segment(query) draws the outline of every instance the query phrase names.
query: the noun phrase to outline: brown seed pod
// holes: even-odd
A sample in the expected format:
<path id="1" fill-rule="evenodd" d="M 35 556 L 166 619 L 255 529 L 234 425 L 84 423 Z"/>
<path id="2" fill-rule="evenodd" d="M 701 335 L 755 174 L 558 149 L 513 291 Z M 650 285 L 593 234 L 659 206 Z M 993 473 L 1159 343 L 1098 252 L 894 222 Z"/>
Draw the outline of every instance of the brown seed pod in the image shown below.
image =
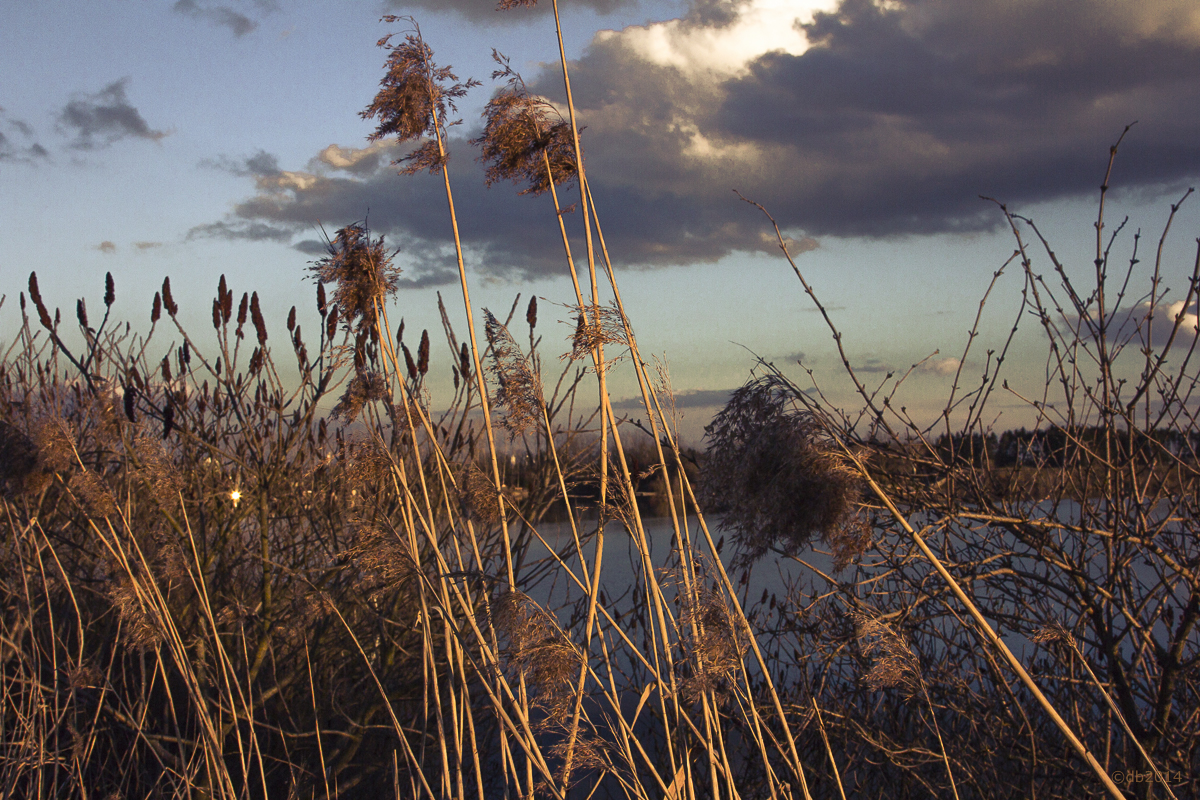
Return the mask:
<path id="1" fill-rule="evenodd" d="M 223 321 L 228 324 L 232 314 L 232 292 L 228 290 L 224 275 L 222 274 L 219 284 L 218 290 L 221 301 L 221 309 Z"/>
<path id="2" fill-rule="evenodd" d="M 131 423 L 136 423 L 135 411 L 136 397 L 136 389 L 130 385 L 123 388 L 123 403 L 126 416 Z"/>
<path id="3" fill-rule="evenodd" d="M 418 351 L 417 366 L 418 372 L 422 375 L 427 374 L 429 366 L 430 341 L 427 329 L 422 331 L 422 336 Z"/>
<path id="4" fill-rule="evenodd" d="M 246 321 L 248 308 L 249 296 L 247 293 L 243 293 L 243 297 L 240 302 L 237 317 L 237 324 L 236 335 L 239 339 L 243 337 L 242 329 Z"/>
<path id="5" fill-rule="evenodd" d="M 166 310 L 171 317 L 175 317 L 178 311 L 178 307 L 172 296 L 170 286 L 169 277 L 165 277 L 162 289 L 162 298 L 163 304 Z"/>
<path id="6" fill-rule="evenodd" d="M 28 285 L 30 297 L 38 311 L 40 320 L 43 326 L 48 330 L 53 330 L 53 324 L 40 294 L 36 272 L 31 272 Z"/>
<path id="7" fill-rule="evenodd" d="M 257 292 L 254 292 L 251 298 L 250 308 L 252 320 L 260 346 L 266 343 L 267 337 L 267 333 L 265 323 L 259 303 Z"/>
<path id="8" fill-rule="evenodd" d="M 407 346 L 401 343 L 402 350 L 405 360 L 406 367 L 408 374 L 410 380 L 416 380 L 419 375 L 416 364 Z"/>

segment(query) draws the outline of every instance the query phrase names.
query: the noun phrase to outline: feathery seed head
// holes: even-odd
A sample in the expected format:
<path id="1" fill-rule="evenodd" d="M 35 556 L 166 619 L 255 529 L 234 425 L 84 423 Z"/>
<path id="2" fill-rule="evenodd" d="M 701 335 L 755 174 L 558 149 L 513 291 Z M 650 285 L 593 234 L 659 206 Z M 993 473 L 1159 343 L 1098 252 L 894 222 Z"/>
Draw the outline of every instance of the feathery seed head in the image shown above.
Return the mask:
<path id="1" fill-rule="evenodd" d="M 541 411 L 541 386 L 531 367 L 529 359 L 524 355 L 506 327 L 498 321 L 490 311 L 484 308 L 486 336 L 491 347 L 491 363 L 489 369 L 497 381 L 497 387 L 493 402 L 505 414 L 501 422 L 509 431 L 511 436 L 520 435 L 540 421 Z"/>
<path id="2" fill-rule="evenodd" d="M 389 253 L 384 243 L 384 237 L 372 238 L 369 230 L 364 223 L 355 223 L 337 231 L 327 247 L 328 255 L 312 264 L 309 268 L 320 284 L 334 285 L 333 302 L 347 323 L 357 323 L 357 332 L 375 328 L 377 324 L 377 306 L 381 306 L 397 289 L 400 269 L 392 263 L 397 250 Z M 331 328 L 337 323 L 326 323 Z"/>
<path id="3" fill-rule="evenodd" d="M 744 561 L 754 561 L 776 546 L 788 553 L 799 553 L 817 536 L 838 546 L 840 562 L 859 556 L 853 549 L 869 543 L 869 530 L 865 538 L 854 526 L 862 524 L 856 518 L 860 493 L 858 475 L 835 451 L 812 414 L 791 408 L 789 389 L 768 378 L 754 380 L 737 390 L 706 430 L 708 458 L 701 479 L 700 496 L 709 510 L 724 514 L 722 524 L 742 546 Z"/>
<path id="4" fill-rule="evenodd" d="M 447 111 L 456 112 L 456 101 L 480 83 L 472 79 L 460 84 L 451 67 L 437 67 L 433 60 L 433 52 L 421 37 L 419 29 L 413 22 L 414 29 L 398 44 L 391 44 L 392 35 L 382 38 L 377 45 L 390 51 L 386 64 L 387 71 L 380 83 L 381 88 L 372 102 L 360 115 L 364 119 L 380 119 L 377 128 L 368 138 L 373 142 L 393 135 L 402 143 L 433 137 L 393 164 L 405 164 L 400 174 L 412 174 L 424 170 L 437 175 L 447 160 L 439 141 L 448 127 L 458 123 L 446 120 Z M 387 16 L 384 21 L 395 22 L 399 17 Z"/>
<path id="5" fill-rule="evenodd" d="M 485 181 L 488 186 L 505 179 L 524 186 L 520 194 L 540 195 L 550 189 L 551 181 L 556 185 L 574 181 L 577 175 L 574 141 L 569 123 L 561 119 L 551 104 L 543 98 L 528 95 L 521 77 L 510 69 L 505 58 L 494 51 L 492 56 L 505 68 L 494 73 L 493 77 L 509 77 L 508 86 L 490 99 L 483 113 L 485 125 L 482 135 L 470 143 L 480 146 L 482 154 L 476 159 L 486 164 Z"/>
<path id="6" fill-rule="evenodd" d="M 900 687 L 907 698 L 922 692 L 922 682 L 917 657 L 899 632 L 890 624 L 876 615 L 858 611 L 850 613 L 855 626 L 857 638 L 864 656 L 874 657 L 871 669 L 864 677 L 869 688 L 874 691 L 885 687 Z"/>

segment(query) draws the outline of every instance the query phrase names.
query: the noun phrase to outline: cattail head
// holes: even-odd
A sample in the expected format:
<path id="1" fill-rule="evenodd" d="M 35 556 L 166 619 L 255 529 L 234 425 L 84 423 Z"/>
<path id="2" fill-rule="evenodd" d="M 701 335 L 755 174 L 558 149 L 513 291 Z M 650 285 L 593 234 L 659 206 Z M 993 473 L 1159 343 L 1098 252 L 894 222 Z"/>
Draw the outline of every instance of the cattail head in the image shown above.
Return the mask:
<path id="1" fill-rule="evenodd" d="M 417 370 L 419 374 L 423 376 L 427 374 L 429 366 L 430 344 L 429 334 L 427 329 L 423 330 L 421 340 L 418 348 L 417 363 Z"/>
<path id="2" fill-rule="evenodd" d="M 243 337 L 242 329 L 246 321 L 248 308 L 249 298 L 248 293 L 244 293 L 240 302 L 236 319 L 237 322 L 236 335 L 239 339 Z"/>
<path id="3" fill-rule="evenodd" d="M 255 329 L 259 344 L 262 345 L 267 341 L 267 332 L 264 318 L 261 311 L 257 292 L 254 292 L 251 297 L 250 308 L 252 323 Z"/>
<path id="4" fill-rule="evenodd" d="M 724 514 L 722 525 L 731 532 L 742 548 L 742 559 L 753 561 L 775 546 L 788 553 L 799 553 L 816 537 L 841 544 L 841 560 L 858 556 L 848 548 L 869 542 L 869 538 L 847 531 L 858 522 L 859 483 L 857 473 L 836 453 L 813 415 L 791 408 L 789 388 L 771 379 L 760 379 L 741 387 L 705 431 L 708 439 L 707 458 L 700 485 L 700 498 L 711 511 Z"/>
<path id="5" fill-rule="evenodd" d="M 53 330 L 54 325 L 41 297 L 36 272 L 31 272 L 28 286 L 31 299 L 34 303 L 39 315 L 39 319 L 43 326 L 48 330 Z"/>
<path id="6" fill-rule="evenodd" d="M 162 288 L 162 303 L 168 313 L 171 317 L 175 317 L 178 311 L 178 307 L 173 298 L 170 286 L 169 277 L 165 277 Z"/>

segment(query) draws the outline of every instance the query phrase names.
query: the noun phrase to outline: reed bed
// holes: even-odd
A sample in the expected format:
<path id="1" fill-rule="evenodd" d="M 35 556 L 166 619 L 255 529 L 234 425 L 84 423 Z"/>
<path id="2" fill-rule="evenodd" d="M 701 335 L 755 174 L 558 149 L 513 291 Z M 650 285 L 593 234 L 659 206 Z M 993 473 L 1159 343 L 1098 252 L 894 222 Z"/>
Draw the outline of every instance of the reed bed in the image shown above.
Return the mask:
<path id="1" fill-rule="evenodd" d="M 99 325 L 78 300 L 79 346 L 69 346 L 32 273 L 18 303 L 22 326 L 0 364 L 1 599 L 0 789 L 5 797 L 324 798 L 701 798 L 1193 796 L 1197 787 L 1200 588 L 1196 496 L 1194 323 L 1163 314 L 1161 245 L 1145 297 L 1134 302 L 1135 254 L 1113 290 L 1101 199 L 1093 286 L 1080 289 L 1043 240 L 1047 281 L 1023 237 L 1038 229 L 1000 205 L 1018 246 L 1006 269 L 1025 276 L 1019 315 L 1040 323 L 1050 347 L 1044 395 L 1028 401 L 1069 446 L 1022 451 L 1023 473 L 999 465 L 987 405 L 1001 391 L 1007 343 L 988 353 L 982 383 L 958 376 L 936 429 L 909 419 L 897 398 L 904 376 L 868 388 L 844 359 L 862 406 L 842 410 L 762 362 L 709 428 L 708 453 L 697 461 L 680 445 L 667 374 L 644 360 L 624 307 L 586 175 L 565 60 L 566 116 L 527 92 L 505 63 L 480 144 L 490 180 L 517 180 L 532 194 L 551 193 L 576 297 L 564 361 L 543 359 L 536 298 L 518 320 L 473 307 L 460 246 L 462 323 L 441 307 L 454 394 L 434 399 L 426 380 L 448 361 L 388 322 L 397 276 L 385 241 L 360 224 L 340 229 L 311 271 L 321 325 L 305 334 L 291 311 L 286 342 L 271 342 L 256 293 L 236 294 L 221 276 L 204 336 L 184 330 L 168 279 L 154 298 L 147 334 L 109 319 L 117 288 L 108 276 Z M 386 38 L 385 80 L 364 116 L 378 121 L 377 135 L 411 143 L 402 171 L 441 174 L 458 243 L 446 134 L 456 102 L 473 84 L 442 68 L 412 20 L 401 40 Z M 632 370 L 644 404 L 640 429 L 615 413 L 607 382 L 610 369 Z M 784 591 L 749 597 L 752 571 L 771 559 L 808 565 Z M 615 598 L 603 579 L 625 548 L 635 563 L 627 594 Z M 586 252 L 573 255 L 558 191 L 573 192 Z M 653 485 L 671 540 L 654 540 L 639 492 Z M 1195 308 L 1200 256 L 1181 308 Z M 788 255 L 800 284 L 824 312 L 815 291 Z M 833 571 L 812 562 L 814 549 L 832 554 Z M 524 453 L 519 470 L 504 466 L 511 447 Z"/>

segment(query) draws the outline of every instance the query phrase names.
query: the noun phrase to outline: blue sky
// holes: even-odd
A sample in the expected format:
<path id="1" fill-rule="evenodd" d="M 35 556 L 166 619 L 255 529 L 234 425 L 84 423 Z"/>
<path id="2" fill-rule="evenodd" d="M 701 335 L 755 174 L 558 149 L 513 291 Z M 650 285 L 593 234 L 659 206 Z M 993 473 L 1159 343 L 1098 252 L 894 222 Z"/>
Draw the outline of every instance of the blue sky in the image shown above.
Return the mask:
<path id="1" fill-rule="evenodd" d="M 943 399 L 987 283 L 1014 248 L 997 208 L 978 196 L 992 195 L 1039 222 L 1074 275 L 1090 269 L 1096 201 L 1110 145 L 1136 119 L 1117 160 L 1109 217 L 1155 242 L 1170 206 L 1200 174 L 1200 7 L 1193 2 L 887 0 L 630 2 L 595 0 L 561 6 L 589 172 L 628 308 L 644 351 L 666 357 L 694 439 L 722 393 L 743 382 L 757 352 L 800 378 L 799 355 L 836 402 L 851 402 L 829 332 L 768 236 L 764 218 L 733 195 L 734 188 L 770 207 L 792 241 L 798 264 L 845 333 L 845 346 L 869 383 L 933 355 L 900 392 L 914 416 L 932 418 Z M 192 331 L 204 330 L 218 277 L 224 272 L 235 292 L 258 290 L 277 329 L 293 304 L 310 330 L 317 320 L 305 271 L 321 233 L 365 217 L 398 248 L 407 281 L 391 313 L 413 331 L 438 329 L 435 292 L 441 291 L 460 326 L 461 306 L 448 266 L 449 228 L 438 181 L 397 176 L 388 162 L 402 151 L 367 146 L 373 124 L 358 117 L 376 92 L 386 55 L 374 43 L 403 24 L 380 24 L 383 13 L 414 15 L 438 62 L 485 83 L 462 102 L 450 160 L 476 305 L 505 313 L 516 294 L 541 296 L 546 353 L 566 352 L 568 310 L 551 305 L 572 301 L 548 198 L 518 197 L 508 185 L 485 189 L 470 145 L 491 91 L 492 47 L 506 53 L 534 91 L 560 103 L 562 91 L 549 7 L 501 12 L 478 0 L 424 0 L 414 4 L 293 0 L 120 0 L 48 3 L 34 1 L 0 8 L 0 213 L 6 246 L 0 251 L 0 340 L 11 341 L 18 293 L 36 268 L 47 300 L 68 313 L 80 295 L 99 305 L 106 270 L 116 277 L 119 309 L 136 324 L 147 317 L 153 292 L 168 274 Z M 1164 261 L 1166 283 L 1182 298 L 1200 220 L 1194 198 L 1181 211 Z M 990 303 L 977 353 L 997 345 L 1019 312 L 1021 273 L 1010 266 Z M 1028 324 L 1008 364 L 1012 382 L 1042 383 L 1046 340 Z M 1027 423 L 1030 417 L 1011 396 L 997 402 L 998 428 Z M 433 370 L 449 374 L 449 355 L 434 347 Z M 615 375 L 617 396 L 635 394 L 627 375 Z"/>

